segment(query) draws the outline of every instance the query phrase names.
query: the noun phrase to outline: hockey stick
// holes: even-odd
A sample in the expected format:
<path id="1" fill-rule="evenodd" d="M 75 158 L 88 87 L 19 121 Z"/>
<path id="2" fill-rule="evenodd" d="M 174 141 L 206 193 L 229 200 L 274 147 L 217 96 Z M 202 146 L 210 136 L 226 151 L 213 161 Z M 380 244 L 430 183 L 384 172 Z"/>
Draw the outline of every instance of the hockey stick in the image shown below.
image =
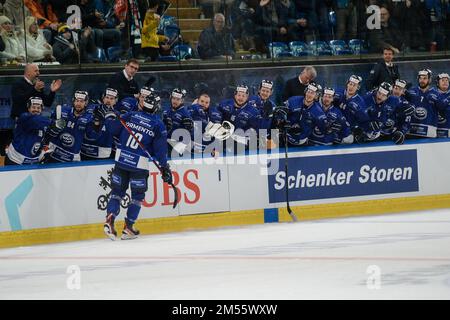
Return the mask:
<path id="1" fill-rule="evenodd" d="M 161 173 L 162 175 L 162 170 L 161 166 L 157 163 L 146 149 L 145 147 L 132 131 L 121 117 L 114 110 L 114 112 L 118 118 L 121 124 L 133 138 L 138 144 L 142 150 L 146 153 L 148 157 L 154 164 Z M 173 209 L 176 209 L 175 208 L 178 203 L 178 193 L 176 188 L 173 183 L 174 182 L 169 183 L 169 185 L 173 188 L 174 192 L 174 200 Z"/>
<path id="2" fill-rule="evenodd" d="M 285 158 L 285 182 L 286 196 L 287 210 L 293 221 L 297 223 L 298 219 L 294 212 L 291 210 L 289 202 L 289 196 L 288 177 L 288 153 L 287 148 L 288 150 L 287 141 L 288 143 L 287 136 L 287 129 L 285 129 L 284 132 L 284 138 Z"/>

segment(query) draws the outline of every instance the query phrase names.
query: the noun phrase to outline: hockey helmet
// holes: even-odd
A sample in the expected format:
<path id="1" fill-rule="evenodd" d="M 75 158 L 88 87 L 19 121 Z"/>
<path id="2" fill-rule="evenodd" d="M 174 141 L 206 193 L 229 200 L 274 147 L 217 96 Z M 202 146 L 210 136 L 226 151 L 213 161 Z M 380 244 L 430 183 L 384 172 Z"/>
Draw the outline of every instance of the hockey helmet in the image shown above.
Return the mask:
<path id="1" fill-rule="evenodd" d="M 264 87 L 265 88 L 272 90 L 273 89 L 273 85 L 274 85 L 273 81 L 269 80 L 265 80 L 265 79 L 261 81 L 260 85 L 260 89 Z"/>
<path id="2" fill-rule="evenodd" d="M 427 76 L 429 80 L 430 78 L 431 80 L 432 75 L 432 71 L 429 69 L 423 69 L 419 71 L 418 74 L 417 78 L 419 79 L 422 76 Z"/>
<path id="3" fill-rule="evenodd" d="M 30 97 L 27 102 L 27 109 L 28 109 L 33 105 L 37 104 L 41 106 L 42 109 L 43 107 L 43 102 L 42 98 L 38 97 Z"/>
<path id="4" fill-rule="evenodd" d="M 391 94 L 392 90 L 392 86 L 391 84 L 387 82 L 384 82 L 380 84 L 377 91 L 387 96 L 389 96 Z"/>
<path id="5" fill-rule="evenodd" d="M 362 80 L 362 77 L 355 75 L 351 75 L 348 80 L 347 83 L 350 82 L 352 82 L 358 85 L 358 89 L 360 88 Z"/>
<path id="6" fill-rule="evenodd" d="M 171 94 L 171 97 L 179 98 L 180 99 L 184 99 L 186 97 L 187 93 L 188 92 L 184 89 L 177 88 L 173 89 L 173 90 Z"/>
<path id="7" fill-rule="evenodd" d="M 89 96 L 87 91 L 78 90 L 76 91 L 75 92 L 72 100 L 73 102 L 78 99 L 82 100 L 86 102 L 89 101 Z"/>
<path id="8" fill-rule="evenodd" d="M 333 96 L 335 95 L 335 91 L 334 88 L 329 87 L 325 87 L 323 91 L 323 94 L 325 94 Z"/>
<path id="9" fill-rule="evenodd" d="M 397 79 L 395 82 L 394 86 L 396 86 L 402 89 L 405 89 L 407 84 L 408 83 L 404 80 Z"/>
<path id="10" fill-rule="evenodd" d="M 106 88 L 106 89 L 102 96 L 102 99 L 107 95 L 115 98 L 116 100 L 118 97 L 118 91 L 116 89 L 112 88 Z"/>
<path id="11" fill-rule="evenodd" d="M 240 85 L 237 85 L 234 93 L 235 95 L 240 92 L 243 93 L 244 93 L 248 95 L 249 93 L 249 89 L 247 85 L 243 84 L 238 84 Z"/>
<path id="12" fill-rule="evenodd" d="M 147 95 L 144 100 L 142 109 L 146 112 L 152 114 L 157 112 L 160 108 L 160 106 L 161 100 L 159 96 L 153 93 Z"/>
<path id="13" fill-rule="evenodd" d="M 149 95 L 154 93 L 156 91 L 151 87 L 143 86 L 140 90 L 140 95 L 143 97 L 145 97 Z"/>

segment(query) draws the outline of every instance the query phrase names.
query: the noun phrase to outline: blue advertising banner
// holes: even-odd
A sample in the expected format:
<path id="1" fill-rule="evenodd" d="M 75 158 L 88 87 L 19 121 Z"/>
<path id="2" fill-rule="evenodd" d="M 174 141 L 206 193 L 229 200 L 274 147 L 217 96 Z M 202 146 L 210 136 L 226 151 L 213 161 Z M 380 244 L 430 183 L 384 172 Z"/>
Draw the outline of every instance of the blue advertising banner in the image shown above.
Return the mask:
<path id="1" fill-rule="evenodd" d="M 412 150 L 387 151 L 349 154 L 313 156 L 289 158 L 288 163 L 288 172 L 289 200 L 295 201 L 358 196 L 418 191 L 417 150 Z M 286 201 L 285 187 L 286 183 L 286 172 L 280 170 L 276 174 L 268 176 L 269 188 L 269 203 L 277 203 Z M 279 168 L 284 168 L 286 159 L 280 159 Z"/>

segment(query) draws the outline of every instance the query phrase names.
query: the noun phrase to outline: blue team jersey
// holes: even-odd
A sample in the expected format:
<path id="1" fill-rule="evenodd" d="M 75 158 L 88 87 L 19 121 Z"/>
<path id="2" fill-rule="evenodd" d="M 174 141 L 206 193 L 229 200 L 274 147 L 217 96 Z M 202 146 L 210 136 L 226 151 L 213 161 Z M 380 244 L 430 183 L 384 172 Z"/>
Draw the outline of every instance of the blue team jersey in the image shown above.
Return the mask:
<path id="1" fill-rule="evenodd" d="M 78 116 L 75 115 L 73 106 L 64 105 L 61 110 L 61 118 L 66 121 L 66 127 L 61 131 L 57 137 L 55 137 L 50 140 L 49 148 L 54 151 L 49 156 L 61 162 L 65 162 L 80 161 L 80 155 L 81 147 L 85 134 L 95 135 L 96 134 L 93 127 L 93 118 L 91 113 L 83 112 Z M 51 118 L 56 118 L 55 112 L 53 113 Z"/>
<path id="2" fill-rule="evenodd" d="M 165 119 L 170 118 L 172 122 L 172 127 L 168 132 L 168 137 L 171 138 L 173 132 L 178 129 L 184 129 L 184 128 L 182 124 L 183 119 L 187 118 L 192 120 L 191 114 L 190 113 L 188 109 L 185 105 L 181 105 L 176 110 L 171 107 L 163 111 L 162 115 L 163 119 Z"/>
<path id="3" fill-rule="evenodd" d="M 114 136 L 110 127 L 110 126 L 113 121 L 109 120 L 103 120 L 100 125 L 99 132 L 86 132 L 81 148 L 81 153 L 89 157 L 102 159 L 109 158 L 113 149 L 114 140 Z M 99 106 L 95 104 L 87 106 L 86 113 L 92 115 L 95 108 Z"/>
<path id="4" fill-rule="evenodd" d="M 327 128 L 325 130 L 321 129 L 317 126 L 314 127 L 310 136 L 309 141 L 314 145 L 331 145 L 334 143 L 340 143 L 346 138 L 352 134 L 349 123 L 343 115 L 340 109 L 332 105 L 326 111 L 320 102 L 320 104 L 327 118 L 328 126 L 330 126 L 335 123 L 339 123 L 342 128 L 339 132 L 334 132 Z"/>
<path id="5" fill-rule="evenodd" d="M 287 138 L 290 144 L 297 145 L 302 145 L 307 141 L 315 127 L 324 132 L 328 125 L 327 118 L 322 108 L 318 102 L 314 102 L 309 106 L 304 105 L 304 96 L 293 96 L 286 101 L 286 105 L 289 109 L 288 116 L 288 120 L 292 128 L 288 131 Z"/>
<path id="6" fill-rule="evenodd" d="M 116 106 L 114 106 L 115 110 L 119 111 L 120 114 L 122 114 L 133 111 L 138 111 L 138 99 L 137 99 L 133 97 L 126 97 L 118 102 Z"/>
<path id="7" fill-rule="evenodd" d="M 450 137 L 450 89 L 446 92 L 441 92 L 443 91 L 438 90 L 438 94 L 436 104 L 438 111 L 438 121 L 437 136 L 441 138 L 445 137 L 446 138 Z"/>
<path id="8" fill-rule="evenodd" d="M 201 105 L 197 104 L 192 104 L 188 109 L 194 122 L 194 129 L 192 133 L 192 138 L 194 142 L 193 147 L 194 151 L 201 152 L 205 150 L 206 146 L 213 142 L 214 138 L 210 137 L 206 140 L 204 134 L 205 133 L 205 129 L 209 122 L 219 123 L 221 119 L 221 115 L 214 106 L 210 105 L 206 111 Z"/>
<path id="9" fill-rule="evenodd" d="M 221 121 L 229 121 L 235 126 L 235 130 L 240 129 L 244 131 L 251 129 L 257 131 L 260 127 L 262 117 L 258 109 L 253 104 L 248 101 L 241 107 L 236 107 L 235 104 L 234 99 L 226 99 L 221 101 L 217 109 L 221 116 Z"/>
<path id="10" fill-rule="evenodd" d="M 334 100 L 334 106 L 341 108 L 342 113 L 349 123 L 352 130 L 356 127 L 361 127 L 364 131 L 368 131 L 368 125 L 369 117 L 366 111 L 367 107 L 366 107 L 364 99 L 358 94 L 355 95 L 349 98 L 346 97 L 346 90 L 341 90 L 336 92 Z"/>
<path id="11" fill-rule="evenodd" d="M 6 151 L 9 159 L 18 164 L 30 164 L 37 163 L 42 159 L 41 152 L 40 152 L 44 135 L 47 128 L 51 123 L 51 119 L 38 115 L 34 115 L 28 112 L 23 114 L 18 118 L 16 127 L 14 131 L 14 136 L 12 142 Z"/>
<path id="12" fill-rule="evenodd" d="M 254 95 L 249 98 L 249 103 L 254 105 L 259 111 L 261 115 L 261 122 L 259 126 L 261 130 L 262 129 L 270 130 L 271 129 L 272 121 L 272 114 L 276 106 L 274 102 L 269 99 L 265 101 L 258 95 Z"/>
<path id="13" fill-rule="evenodd" d="M 136 137 L 142 144 L 149 153 L 162 166 L 167 166 L 167 132 L 165 127 L 159 116 L 155 114 L 151 114 L 140 111 L 135 111 L 123 115 L 122 118 L 127 125 L 134 133 Z M 114 121 L 111 127 L 111 132 L 120 137 L 120 147 L 116 150 L 115 161 L 116 165 L 126 170 L 133 171 L 149 170 L 149 159 L 147 154 L 123 126 L 118 121 Z"/>
<path id="14" fill-rule="evenodd" d="M 399 130 L 405 134 L 409 131 L 410 127 L 411 116 L 405 116 L 402 111 L 410 104 L 402 97 L 390 96 L 387 100 L 380 104 L 376 104 L 376 91 L 368 93 L 365 98 L 366 104 L 368 108 L 367 111 L 371 121 L 377 121 L 380 127 L 380 134 L 385 136 L 390 135 L 395 131 Z"/>
<path id="15" fill-rule="evenodd" d="M 435 138 L 437 135 L 438 115 L 438 111 L 435 104 L 438 99 L 438 92 L 434 89 L 430 89 L 423 92 L 419 87 L 415 87 L 407 91 L 406 97 L 410 104 L 415 106 L 415 112 L 411 119 L 411 126 L 409 134 L 414 136 Z"/>

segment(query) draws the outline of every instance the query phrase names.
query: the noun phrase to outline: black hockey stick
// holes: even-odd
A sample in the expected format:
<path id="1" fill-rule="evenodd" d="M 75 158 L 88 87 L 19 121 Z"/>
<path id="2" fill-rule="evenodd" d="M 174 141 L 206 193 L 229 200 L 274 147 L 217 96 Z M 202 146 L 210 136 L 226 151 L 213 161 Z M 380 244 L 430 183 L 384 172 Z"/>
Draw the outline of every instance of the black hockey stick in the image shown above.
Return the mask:
<path id="1" fill-rule="evenodd" d="M 120 116 L 120 115 L 115 112 L 114 112 L 118 118 L 121 124 L 128 132 L 138 144 L 142 150 L 146 153 L 148 157 L 154 164 L 162 174 L 163 172 L 161 166 L 157 163 L 146 149 L 144 145 L 141 142 L 135 135 L 125 122 Z M 178 193 L 176 188 L 173 183 L 174 182 L 172 182 L 168 184 L 173 188 L 174 192 L 174 201 L 173 208 L 175 208 L 178 203 Z"/>
<path id="2" fill-rule="evenodd" d="M 285 184 L 286 196 L 287 210 L 290 216 L 294 222 L 298 222 L 298 219 L 294 212 L 291 210 L 289 202 L 289 196 L 288 177 L 288 150 L 287 152 L 288 146 L 287 133 L 287 129 L 284 129 L 284 138 L 285 158 Z"/>

